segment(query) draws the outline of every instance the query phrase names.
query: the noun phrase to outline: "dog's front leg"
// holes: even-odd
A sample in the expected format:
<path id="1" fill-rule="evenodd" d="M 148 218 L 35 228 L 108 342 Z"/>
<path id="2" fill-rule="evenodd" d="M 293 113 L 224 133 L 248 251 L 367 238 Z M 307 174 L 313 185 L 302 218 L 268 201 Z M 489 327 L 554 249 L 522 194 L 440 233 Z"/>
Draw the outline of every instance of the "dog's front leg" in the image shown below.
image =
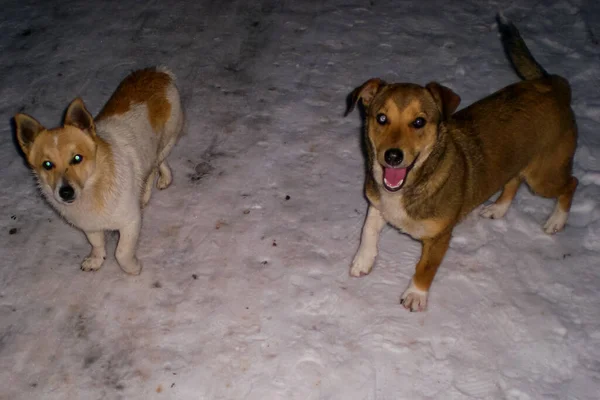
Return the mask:
<path id="1" fill-rule="evenodd" d="M 363 228 L 360 245 L 352 263 L 350 271 L 350 276 L 359 277 L 368 274 L 372 269 L 377 253 L 377 249 L 380 233 L 386 222 L 378 209 L 377 209 L 370 204 Z"/>
<path id="2" fill-rule="evenodd" d="M 141 214 L 139 211 L 123 228 L 119 229 L 120 236 L 116 251 L 116 258 L 122 270 L 127 273 L 133 275 L 137 275 L 141 273 L 142 265 L 136 257 L 135 253 L 136 253 L 137 244 L 141 227 Z"/>
<path id="3" fill-rule="evenodd" d="M 434 238 L 422 240 L 423 247 L 421 257 L 416 267 L 415 273 L 407 290 L 402 294 L 400 302 L 407 309 L 413 311 L 425 311 L 427 303 L 428 292 L 439 266 L 449 246 L 451 235 L 451 231 L 440 235 Z"/>
<path id="4" fill-rule="evenodd" d="M 91 271 L 98 270 L 102 265 L 105 259 L 106 254 L 105 247 L 105 236 L 104 231 L 95 231 L 91 232 L 85 232 L 88 240 L 92 247 L 92 251 L 83 261 L 80 268 L 84 271 Z"/>

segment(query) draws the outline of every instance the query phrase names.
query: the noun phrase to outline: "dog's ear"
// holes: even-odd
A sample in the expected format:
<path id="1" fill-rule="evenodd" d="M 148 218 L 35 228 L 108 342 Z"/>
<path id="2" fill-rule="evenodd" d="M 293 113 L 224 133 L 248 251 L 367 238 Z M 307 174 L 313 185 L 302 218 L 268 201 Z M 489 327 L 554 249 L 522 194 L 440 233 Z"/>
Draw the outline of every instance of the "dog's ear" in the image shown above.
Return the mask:
<path id="1" fill-rule="evenodd" d="M 385 82 L 378 78 L 372 78 L 364 83 L 359 87 L 352 91 L 347 98 L 347 109 L 344 116 L 347 116 L 355 107 L 359 100 L 362 102 L 363 106 L 368 107 L 378 91 L 385 85 Z"/>
<path id="2" fill-rule="evenodd" d="M 82 99 L 78 97 L 74 100 L 71 103 L 68 107 L 65 116 L 63 124 L 68 125 L 74 126 L 95 137 L 95 126 L 93 118 L 86 108 Z"/>
<path id="3" fill-rule="evenodd" d="M 434 99 L 439 109 L 442 113 L 442 120 L 444 120 L 451 116 L 456 110 L 460 104 L 461 98 L 454 92 L 450 89 L 436 82 L 431 82 L 426 85 L 426 89 L 430 92 Z"/>
<path id="4" fill-rule="evenodd" d="M 32 145 L 38 134 L 45 129 L 37 120 L 32 117 L 28 115 L 19 113 L 14 116 L 16 131 L 17 140 L 23 152 L 27 156 Z"/>

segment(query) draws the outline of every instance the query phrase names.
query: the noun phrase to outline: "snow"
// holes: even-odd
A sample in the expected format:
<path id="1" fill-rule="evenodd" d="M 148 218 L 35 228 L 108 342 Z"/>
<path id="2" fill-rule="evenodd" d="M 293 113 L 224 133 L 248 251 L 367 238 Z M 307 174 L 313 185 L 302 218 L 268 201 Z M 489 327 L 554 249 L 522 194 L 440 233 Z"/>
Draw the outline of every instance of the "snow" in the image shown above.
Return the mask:
<path id="1" fill-rule="evenodd" d="M 68 102 L 79 94 L 95 114 L 130 69 L 166 64 L 178 77 L 188 115 L 187 132 L 169 158 L 175 182 L 167 191 L 155 191 L 145 212 L 138 253 L 145 267 L 138 277 L 124 275 L 111 255 L 99 272 L 83 273 L 78 265 L 90 249 L 83 234 L 62 221 L 42 200 L 15 143 L 12 125 L 4 124 L 0 149 L 0 399 L 257 399 L 598 399 L 600 390 L 600 89 L 600 3 L 580 0 L 464 1 L 212 1 L 88 2 L 5 0 L 0 18 L 0 109 L 6 119 L 22 110 L 49 126 L 57 125 Z M 538 198 L 522 187 L 503 220 L 482 219 L 476 210 L 458 227 L 432 288 L 426 313 L 407 313 L 399 303 L 420 253 L 420 244 L 388 227 L 384 230 L 374 271 L 364 278 L 350 278 L 349 265 L 356 251 L 367 206 L 363 193 L 364 160 L 360 148 L 360 114 L 343 118 L 346 94 L 371 77 L 424 84 L 434 79 L 456 90 L 466 105 L 518 79 L 503 54 L 493 17 L 499 10 L 515 22 L 542 66 L 571 80 L 580 136 L 574 169 L 580 183 L 566 230 L 551 238 L 540 228 L 553 208 L 552 200 Z M 115 235 L 110 235 L 108 252 L 114 253 Z"/>

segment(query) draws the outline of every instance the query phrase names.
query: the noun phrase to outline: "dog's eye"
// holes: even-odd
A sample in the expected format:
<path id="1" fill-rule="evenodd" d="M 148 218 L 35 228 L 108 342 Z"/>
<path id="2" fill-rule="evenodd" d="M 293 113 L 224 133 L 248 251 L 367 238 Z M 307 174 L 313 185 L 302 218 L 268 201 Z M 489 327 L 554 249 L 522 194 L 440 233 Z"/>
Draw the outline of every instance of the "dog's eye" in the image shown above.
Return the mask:
<path id="1" fill-rule="evenodd" d="M 43 168 L 46 170 L 50 170 L 54 168 L 54 164 L 50 161 L 44 161 L 42 164 Z"/>
<path id="2" fill-rule="evenodd" d="M 417 117 L 412 123 L 413 127 L 419 129 L 425 126 L 426 122 L 424 118 L 420 117 Z"/>
<path id="3" fill-rule="evenodd" d="M 386 124 L 388 120 L 386 115 L 381 113 L 379 114 L 377 114 L 376 119 L 379 125 L 385 125 Z"/>
<path id="4" fill-rule="evenodd" d="M 75 165 L 81 163 L 83 160 L 83 156 L 77 154 L 72 158 L 71 163 L 73 165 Z"/>

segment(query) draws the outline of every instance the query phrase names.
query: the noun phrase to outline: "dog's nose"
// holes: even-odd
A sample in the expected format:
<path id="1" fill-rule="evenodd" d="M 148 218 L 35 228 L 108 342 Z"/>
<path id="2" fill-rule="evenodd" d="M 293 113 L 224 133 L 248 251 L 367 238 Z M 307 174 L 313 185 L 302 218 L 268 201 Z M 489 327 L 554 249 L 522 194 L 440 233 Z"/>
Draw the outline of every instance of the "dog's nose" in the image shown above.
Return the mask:
<path id="1" fill-rule="evenodd" d="M 73 188 L 69 185 L 65 185 L 60 187 L 59 191 L 59 195 L 63 200 L 68 202 L 73 200 L 75 196 L 75 192 Z"/>
<path id="2" fill-rule="evenodd" d="M 394 148 L 386 151 L 384 155 L 384 158 L 387 164 L 393 167 L 395 167 L 401 164 L 403 160 L 403 152 L 399 149 Z"/>

